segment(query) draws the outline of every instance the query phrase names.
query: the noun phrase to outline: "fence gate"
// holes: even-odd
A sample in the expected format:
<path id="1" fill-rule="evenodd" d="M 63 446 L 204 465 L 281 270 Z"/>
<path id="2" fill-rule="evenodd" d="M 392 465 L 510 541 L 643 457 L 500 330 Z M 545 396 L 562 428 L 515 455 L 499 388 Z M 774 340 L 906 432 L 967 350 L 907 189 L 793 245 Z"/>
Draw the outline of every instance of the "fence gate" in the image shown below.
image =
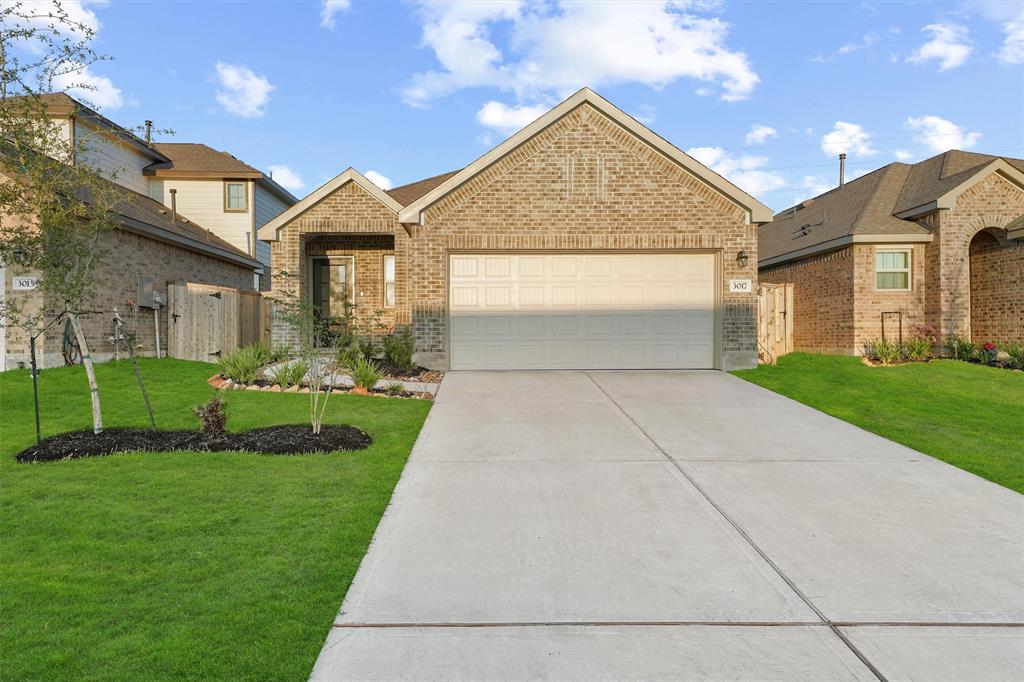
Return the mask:
<path id="1" fill-rule="evenodd" d="M 771 284 L 761 283 L 758 288 L 758 353 L 761 363 L 774 364 L 780 356 L 793 351 L 793 283 Z"/>
<path id="2" fill-rule="evenodd" d="M 216 362 L 220 355 L 231 352 L 239 346 L 242 334 L 240 292 L 236 289 L 199 284 L 179 282 L 168 284 L 168 355 L 176 358 L 209 362 Z M 259 303 L 255 309 L 259 311 Z"/>

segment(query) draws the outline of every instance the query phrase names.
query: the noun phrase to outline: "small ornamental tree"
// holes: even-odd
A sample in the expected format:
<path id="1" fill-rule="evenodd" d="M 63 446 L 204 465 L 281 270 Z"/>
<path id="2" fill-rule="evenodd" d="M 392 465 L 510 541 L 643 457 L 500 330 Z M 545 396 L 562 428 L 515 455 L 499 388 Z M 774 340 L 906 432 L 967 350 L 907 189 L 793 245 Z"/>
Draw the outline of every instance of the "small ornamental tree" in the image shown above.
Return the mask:
<path id="1" fill-rule="evenodd" d="M 57 122 L 48 117 L 49 95 L 54 89 L 84 91 L 93 89 L 82 77 L 87 67 L 103 58 L 90 48 L 95 30 L 74 18 L 57 2 L 6 2 L 0 5 L 0 259 L 34 269 L 39 292 L 46 304 L 43 308 L 12 296 L 4 297 L 2 312 L 4 325 L 23 329 L 29 336 L 37 336 L 54 316 L 66 315 L 72 324 L 90 386 L 94 433 L 103 429 L 98 386 L 80 316 L 95 292 L 96 267 L 103 259 L 104 234 L 118 226 L 115 209 L 127 199 L 112 182 L 100 176 L 87 162 L 91 140 L 86 136 L 68 134 L 65 121 Z"/>
<path id="2" fill-rule="evenodd" d="M 275 314 L 296 332 L 298 360 L 308 368 L 306 374 L 310 400 L 310 423 L 314 434 L 320 433 L 331 387 L 341 369 L 337 363 L 338 350 L 345 338 L 344 330 L 336 328 L 339 321 L 322 315 L 319 309 L 301 296 L 298 284 L 298 277 L 285 271 L 279 271 L 279 280 L 288 282 L 278 293 L 275 303 Z"/>

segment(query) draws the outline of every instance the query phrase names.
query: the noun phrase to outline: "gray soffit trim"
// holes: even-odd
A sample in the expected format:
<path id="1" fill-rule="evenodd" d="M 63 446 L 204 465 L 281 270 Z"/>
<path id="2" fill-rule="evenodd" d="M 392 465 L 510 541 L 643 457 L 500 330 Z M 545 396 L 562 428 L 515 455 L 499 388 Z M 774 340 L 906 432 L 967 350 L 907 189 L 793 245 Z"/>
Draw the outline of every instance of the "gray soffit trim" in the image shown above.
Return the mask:
<path id="1" fill-rule="evenodd" d="M 200 252 L 215 258 L 237 264 L 249 268 L 256 269 L 264 267 L 261 262 L 197 240 L 165 230 L 125 216 L 118 216 L 118 220 L 126 231 L 169 243 L 194 251 Z"/>
<path id="2" fill-rule="evenodd" d="M 897 244 L 908 243 L 927 243 L 933 241 L 933 234 L 892 234 L 876 235 L 868 234 L 848 235 L 763 260 L 759 260 L 758 265 L 759 269 L 788 262 L 812 255 L 833 251 L 852 244 L 861 243 Z"/>

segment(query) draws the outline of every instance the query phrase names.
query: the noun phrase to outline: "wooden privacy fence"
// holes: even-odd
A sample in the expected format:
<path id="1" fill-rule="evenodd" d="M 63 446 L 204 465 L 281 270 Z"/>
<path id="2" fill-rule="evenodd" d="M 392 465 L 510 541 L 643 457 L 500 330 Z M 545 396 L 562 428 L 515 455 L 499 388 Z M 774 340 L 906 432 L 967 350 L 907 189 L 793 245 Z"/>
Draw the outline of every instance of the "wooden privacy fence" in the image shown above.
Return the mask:
<path id="1" fill-rule="evenodd" d="M 259 342 L 267 344 L 270 338 L 271 304 L 260 293 L 202 284 L 179 282 L 168 284 L 168 355 L 176 358 L 212 362 L 241 346 Z"/>
<path id="2" fill-rule="evenodd" d="M 787 354 L 793 350 L 793 283 L 771 284 L 761 283 L 758 288 L 758 353 L 761 363 L 774 364 L 780 356 Z"/>

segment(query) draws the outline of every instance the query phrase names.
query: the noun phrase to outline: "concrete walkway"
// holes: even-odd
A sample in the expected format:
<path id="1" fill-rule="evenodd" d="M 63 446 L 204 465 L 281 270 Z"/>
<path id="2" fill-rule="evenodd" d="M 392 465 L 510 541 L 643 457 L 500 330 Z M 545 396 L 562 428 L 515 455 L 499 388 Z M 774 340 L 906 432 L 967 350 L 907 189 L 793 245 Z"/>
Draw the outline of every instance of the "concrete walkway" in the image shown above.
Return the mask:
<path id="1" fill-rule="evenodd" d="M 720 372 L 619 372 L 487 373 L 451 372 L 445 382 L 312 674 L 314 680 L 511 679 L 868 680 L 1024 680 L 1024 496 Z"/>

